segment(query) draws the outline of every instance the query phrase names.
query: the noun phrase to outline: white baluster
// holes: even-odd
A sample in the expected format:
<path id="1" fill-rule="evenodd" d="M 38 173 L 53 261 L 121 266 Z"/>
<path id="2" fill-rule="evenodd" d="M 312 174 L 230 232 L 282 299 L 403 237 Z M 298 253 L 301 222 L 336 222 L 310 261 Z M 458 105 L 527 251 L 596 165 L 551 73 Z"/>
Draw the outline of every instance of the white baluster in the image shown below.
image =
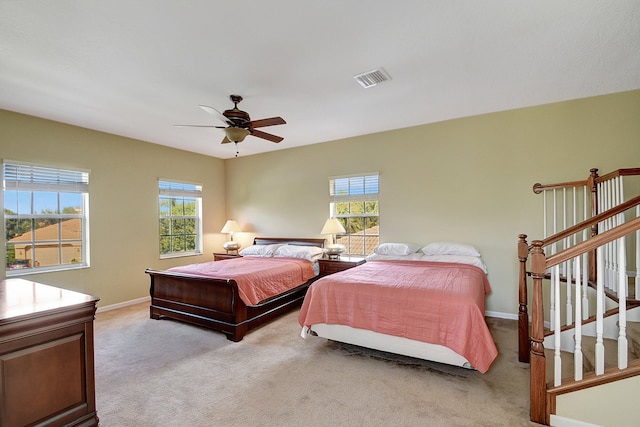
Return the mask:
<path id="1" fill-rule="evenodd" d="M 619 242 L 616 240 L 611 243 L 612 250 L 611 261 L 612 271 L 611 288 L 614 292 L 618 293 L 618 287 L 619 283 L 617 279 L 619 269 L 618 260 L 618 248 Z M 612 185 L 614 189 L 612 193 L 612 201 L 611 208 L 618 206 L 620 203 L 620 193 L 621 177 L 616 177 L 612 179 Z M 621 224 L 620 219 L 620 214 L 611 217 L 612 228 L 614 228 Z"/>
<path id="2" fill-rule="evenodd" d="M 604 289 L 603 278 L 604 274 L 603 259 L 603 247 L 601 246 L 596 249 L 597 267 L 597 274 L 596 287 L 597 291 L 596 308 L 596 343 L 595 350 L 596 364 L 595 371 L 596 375 L 600 375 L 604 373 L 604 355 L 603 332 L 604 295 Z"/>
<path id="3" fill-rule="evenodd" d="M 549 317 L 550 325 L 550 330 L 555 330 L 556 322 L 555 324 L 556 313 L 555 304 L 556 288 L 559 288 L 554 274 L 551 274 L 550 279 L 550 292 L 549 296 L 550 300 L 549 305 L 550 313 Z"/>
<path id="4" fill-rule="evenodd" d="M 571 260 L 569 260 L 565 263 L 567 300 L 566 307 L 566 324 L 570 326 L 573 322 L 573 300 L 574 296 L 572 292 L 572 267 Z M 576 224 L 576 187 L 572 187 L 572 216 L 573 221 L 572 226 Z M 573 243 L 571 237 L 567 237 L 566 242 L 566 248 L 576 245 L 576 233 L 573 233 Z M 579 299 L 576 299 L 576 304 L 579 304 Z"/>
<path id="5" fill-rule="evenodd" d="M 555 323 L 554 334 L 554 385 L 557 386 L 561 385 L 562 373 L 561 348 L 561 330 L 560 309 L 555 314 L 554 325 Z M 558 302 L 560 299 L 560 266 L 558 264 L 552 268 L 552 275 L 556 283 L 555 292 L 555 297 Z"/>
<path id="6" fill-rule="evenodd" d="M 589 287 L 588 283 L 589 277 L 589 261 L 588 254 L 582 254 L 582 263 L 583 267 L 582 274 L 582 320 L 588 320 L 590 313 L 590 304 L 588 296 L 588 291 Z"/>
<path id="7" fill-rule="evenodd" d="M 578 203 L 576 199 L 576 192 L 577 187 L 573 187 L 573 224 L 570 225 L 576 225 L 578 222 Z M 577 233 L 573 233 L 573 246 L 575 246 L 578 242 L 578 240 Z"/>
<path id="8" fill-rule="evenodd" d="M 604 187 L 602 183 L 598 183 L 597 186 L 597 205 L 598 203 L 597 210 L 597 214 L 601 213 L 604 210 L 602 209 L 603 203 L 603 195 Z"/>
<path id="9" fill-rule="evenodd" d="M 556 305 L 555 290 L 559 285 L 554 279 L 553 274 L 550 283 L 550 329 L 553 330 L 555 329 L 556 309 Z M 555 235 L 557 232 L 557 200 L 556 189 L 553 189 L 552 193 L 553 195 L 553 229 L 552 235 Z M 556 254 L 556 241 L 551 246 L 551 255 Z M 559 298 L 557 303 L 560 303 Z"/>
<path id="10" fill-rule="evenodd" d="M 611 261 L 613 256 L 612 253 L 612 242 L 606 244 L 606 251 L 604 255 L 606 260 L 605 262 L 606 268 L 606 274 L 604 278 L 604 284 L 605 288 L 609 289 L 612 283 L 613 271 Z M 612 180 L 606 181 L 605 211 L 611 209 L 611 190 Z M 608 218 L 606 221 L 606 231 L 607 231 L 613 228 L 612 219 Z"/>
<path id="11" fill-rule="evenodd" d="M 626 264 L 626 251 L 625 238 L 624 236 L 619 239 L 618 245 L 619 249 L 618 255 L 619 269 L 618 277 L 619 283 L 618 289 L 619 309 L 619 315 L 618 322 L 619 326 L 618 349 L 618 369 L 626 369 L 628 365 L 628 343 L 626 333 L 626 291 L 627 287 Z"/>
<path id="12" fill-rule="evenodd" d="M 566 308 L 566 324 L 571 325 L 573 321 L 573 309 L 572 300 L 573 296 L 572 291 L 572 281 L 571 260 L 569 260 L 564 263 L 566 275 L 566 291 L 567 295 Z"/>
<path id="13" fill-rule="evenodd" d="M 582 282 L 583 292 L 582 305 L 583 319 L 586 320 L 589 316 L 590 311 L 588 295 L 588 287 L 589 271 L 588 254 L 583 254 L 583 272 L 582 276 L 583 278 Z M 587 198 L 588 193 L 588 189 L 585 185 L 583 195 L 583 219 L 585 220 L 589 217 Z M 584 228 L 583 233 L 583 241 L 585 241 L 589 238 L 590 234 L 590 230 Z"/>
<path id="14" fill-rule="evenodd" d="M 555 235 L 557 232 L 557 200 L 556 189 L 554 189 L 553 192 L 553 226 L 552 235 Z M 552 245 L 552 250 L 554 255 L 556 252 L 556 244 L 555 241 Z"/>
<path id="15" fill-rule="evenodd" d="M 548 214 L 547 209 L 547 190 L 543 190 L 543 239 L 546 239 L 547 235 L 547 218 Z"/>
<path id="16" fill-rule="evenodd" d="M 583 316 L 581 312 L 581 305 L 576 302 L 574 337 L 575 344 L 574 355 L 574 378 L 576 382 L 582 380 L 583 374 L 582 336 L 582 332 L 581 329 Z M 581 289 L 581 282 L 583 278 L 581 275 L 581 256 L 577 256 L 574 261 L 575 271 L 575 295 L 576 301 L 580 301 Z"/>
<path id="17" fill-rule="evenodd" d="M 560 230 L 565 230 L 567 227 L 567 211 L 566 192 L 566 188 L 563 188 L 562 191 L 562 229 Z M 566 275 L 565 267 L 566 268 L 564 263 L 560 264 L 561 271 L 561 275 Z M 567 249 L 567 240 L 566 238 L 562 240 L 562 250 Z"/>

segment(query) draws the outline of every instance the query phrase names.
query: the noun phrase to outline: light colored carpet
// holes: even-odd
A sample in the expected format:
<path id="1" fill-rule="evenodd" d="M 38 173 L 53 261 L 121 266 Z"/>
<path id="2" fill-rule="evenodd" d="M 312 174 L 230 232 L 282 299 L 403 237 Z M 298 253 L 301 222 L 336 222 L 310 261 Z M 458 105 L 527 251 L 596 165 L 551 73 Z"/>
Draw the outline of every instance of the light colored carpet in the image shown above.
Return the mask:
<path id="1" fill-rule="evenodd" d="M 530 426 L 528 398 L 529 366 L 517 362 L 516 321 L 487 319 L 500 354 L 487 374 L 461 368 L 373 351 L 313 337 L 306 340 L 299 337 L 298 310 L 248 334 L 239 344 L 228 341 L 223 334 L 174 321 L 149 319 L 148 303 L 98 313 L 95 324 L 96 397 L 100 425 L 104 427 L 147 426 L 494 426 Z"/>

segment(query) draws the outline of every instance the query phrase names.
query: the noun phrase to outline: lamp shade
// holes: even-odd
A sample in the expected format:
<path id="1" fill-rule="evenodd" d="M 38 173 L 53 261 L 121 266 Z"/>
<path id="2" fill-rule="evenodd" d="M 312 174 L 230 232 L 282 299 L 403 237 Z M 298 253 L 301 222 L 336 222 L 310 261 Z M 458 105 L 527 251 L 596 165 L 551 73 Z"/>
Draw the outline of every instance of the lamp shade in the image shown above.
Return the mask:
<path id="1" fill-rule="evenodd" d="M 344 233 L 347 232 L 339 220 L 335 218 L 329 218 L 325 223 L 322 229 L 321 234 L 335 234 Z"/>
<path id="2" fill-rule="evenodd" d="M 246 129 L 238 127 L 233 127 L 228 127 L 224 129 L 226 136 L 230 141 L 235 142 L 242 142 L 245 138 L 245 137 L 251 133 Z"/>
<path id="3" fill-rule="evenodd" d="M 235 220 L 227 220 L 221 231 L 221 233 L 231 233 L 240 232 L 241 230 L 238 224 Z"/>

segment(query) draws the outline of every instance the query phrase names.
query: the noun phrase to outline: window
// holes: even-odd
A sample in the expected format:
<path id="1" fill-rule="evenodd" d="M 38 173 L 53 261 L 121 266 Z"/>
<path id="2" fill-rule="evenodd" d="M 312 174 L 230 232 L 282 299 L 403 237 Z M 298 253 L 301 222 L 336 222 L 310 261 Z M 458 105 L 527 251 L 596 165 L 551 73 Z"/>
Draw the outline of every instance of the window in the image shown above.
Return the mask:
<path id="1" fill-rule="evenodd" d="M 345 251 L 347 255 L 363 256 L 371 254 L 379 242 L 379 207 L 378 203 L 379 183 L 379 176 L 377 172 L 372 174 L 335 177 L 330 178 L 330 214 L 341 222 L 347 232 L 343 235 L 337 235 L 337 243 L 345 246 Z"/>
<path id="2" fill-rule="evenodd" d="M 160 257 L 164 258 L 177 256 L 196 255 L 202 254 L 201 202 L 202 186 L 200 185 L 159 180 L 159 213 Z"/>
<path id="3" fill-rule="evenodd" d="M 6 256 L 6 268 L 7 276 L 85 267 L 89 265 L 88 214 L 88 172 L 9 162 L 3 164 L 3 188 Z"/>

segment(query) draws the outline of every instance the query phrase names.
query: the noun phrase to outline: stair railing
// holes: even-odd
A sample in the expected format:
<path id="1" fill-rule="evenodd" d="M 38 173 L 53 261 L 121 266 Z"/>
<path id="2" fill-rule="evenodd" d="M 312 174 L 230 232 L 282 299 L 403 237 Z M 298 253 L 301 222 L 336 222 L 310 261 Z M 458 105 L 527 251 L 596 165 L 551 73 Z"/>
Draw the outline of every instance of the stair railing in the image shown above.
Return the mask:
<path id="1" fill-rule="evenodd" d="M 640 175 L 640 168 L 631 168 L 627 169 L 620 169 L 600 177 L 598 177 L 594 180 L 595 188 L 597 211 L 601 212 L 611 208 L 624 201 L 624 177 L 636 176 Z M 606 267 L 603 278 L 605 289 L 614 294 L 618 292 L 616 276 L 617 278 L 620 268 L 616 260 L 616 254 L 618 251 L 616 242 L 609 243 L 603 253 L 603 261 Z M 625 221 L 624 215 L 620 214 L 599 224 L 598 233 L 608 230 Z M 638 270 L 640 262 L 640 251 L 637 251 L 635 259 L 636 271 L 636 282 L 635 295 L 640 295 L 640 286 Z M 640 243 L 640 232 L 635 235 L 635 244 L 637 248 Z M 640 206 L 636 211 L 636 216 L 640 216 Z"/>
<path id="2" fill-rule="evenodd" d="M 640 168 L 619 169 L 600 177 L 597 169 L 593 167 L 587 180 L 544 185 L 537 183 L 533 186 L 534 193 L 543 195 L 543 235 L 546 249 L 549 256 L 557 253 L 559 249 L 565 249 L 611 228 L 614 220 L 603 221 L 595 220 L 590 222 L 591 226 L 590 233 L 588 227 L 575 227 L 605 211 L 624 202 L 624 177 L 633 177 L 640 178 Z M 526 278 L 528 273 L 526 267 L 529 247 L 526 243 L 527 235 L 519 235 L 518 256 L 520 262 L 519 281 L 519 361 L 529 362 L 529 323 Z M 573 305 L 571 296 L 574 270 L 569 261 L 561 266 L 561 274 L 564 278 L 563 282 L 566 287 L 565 324 L 572 324 L 572 312 L 579 309 Z M 605 286 L 609 289 L 610 283 L 614 292 L 617 267 L 614 260 L 615 246 L 611 244 L 604 253 L 603 261 L 609 267 L 605 276 Z M 586 277 L 592 282 L 596 280 L 596 268 L 595 251 L 583 256 L 581 276 Z M 563 309 L 557 300 L 554 286 L 561 286 L 552 281 L 549 295 L 550 329 L 554 328 L 557 317 L 555 313 Z M 587 319 L 592 311 L 589 306 L 587 279 L 581 288 L 582 294 L 580 309 L 583 319 Z M 634 294 L 640 298 L 640 250 L 637 250 L 635 259 L 636 273 L 636 285 Z M 640 232 L 637 232 L 634 247 L 640 248 Z M 622 223 L 624 218 L 621 213 L 615 219 L 615 224 Z M 631 183 L 640 188 L 640 180 Z M 640 205 L 636 211 L 636 216 L 640 216 Z M 579 228 L 583 230 L 581 234 L 574 231 Z M 546 237 L 552 232 L 551 238 Z"/>
<path id="3" fill-rule="evenodd" d="M 533 273 L 533 265 L 531 265 L 531 272 L 527 272 L 527 261 L 532 249 L 527 242 L 527 235 L 521 234 L 518 241 L 519 275 L 519 312 L 518 316 L 519 344 L 519 362 L 529 362 L 530 350 L 528 301 L 527 282 L 527 276 Z M 571 236 L 578 234 L 586 229 L 592 229 L 612 216 L 618 215 L 635 207 L 637 212 L 636 216 L 640 218 L 640 195 L 604 212 L 596 215 L 580 223 L 567 228 L 543 240 L 538 240 L 541 250 Z M 579 289 L 583 290 L 582 294 L 584 299 L 584 289 L 588 284 L 588 280 L 581 280 Z M 588 303 L 583 303 L 583 309 L 588 316 Z M 581 273 L 582 278 L 590 278 L 591 274 Z M 640 242 L 639 237 L 640 233 L 636 232 L 636 242 Z M 639 251 L 640 245 L 636 244 L 636 258 Z M 555 329 L 555 325 L 550 320 L 550 329 Z M 584 264 L 587 257 L 583 256 L 581 264 Z M 586 319 L 583 312 L 581 318 Z M 556 316 L 554 311 L 550 316 Z M 583 273 L 586 269 L 580 268 Z M 638 283 L 636 275 L 636 288 Z M 553 288 L 551 292 L 557 292 Z M 591 240 L 587 239 L 580 243 Z M 592 264 L 597 264 L 597 261 Z"/>
<path id="4" fill-rule="evenodd" d="M 529 253 L 531 261 L 531 275 L 533 283 L 532 313 L 530 347 L 530 416 L 532 421 L 548 425 L 550 421 L 550 414 L 555 412 L 555 394 L 550 395 L 546 381 L 545 336 L 543 302 L 543 281 L 551 275 L 551 281 L 560 282 L 560 264 L 575 260 L 576 280 L 576 290 L 582 281 L 580 273 L 580 261 L 585 254 L 595 251 L 597 257 L 596 262 L 599 266 L 596 273 L 597 293 L 596 326 L 596 376 L 604 374 L 603 317 L 604 311 L 604 278 L 605 266 L 603 262 L 603 253 L 608 244 L 617 241 L 619 250 L 618 261 L 625 267 L 626 246 L 625 241 L 627 235 L 640 231 L 640 216 L 548 257 L 542 248 L 563 237 L 556 235 L 546 240 L 533 240 Z M 554 376 L 553 387 L 558 387 L 562 385 L 560 352 L 565 344 L 561 343 L 561 328 L 559 320 L 559 313 L 555 313 L 556 321 L 554 331 Z M 582 381 L 581 332 L 582 320 L 579 311 L 575 318 L 575 343 L 571 350 L 574 354 L 574 381 Z M 618 340 L 618 369 L 623 370 L 627 368 L 626 318 L 624 314 L 619 317 L 620 329 Z M 606 220 L 626 209 L 621 205 L 611 210 L 598 215 L 573 227 L 578 231 L 591 226 L 592 222 Z M 621 291 L 619 295 L 620 301 L 619 313 L 626 313 L 625 292 Z M 628 208 L 640 205 L 640 195 L 624 204 Z M 619 279 L 623 284 L 627 279 L 625 270 L 620 270 Z M 559 287 L 555 286 L 556 297 L 559 297 Z M 568 229 L 558 234 L 569 234 Z M 576 292 L 576 298 L 580 298 L 580 292 Z M 619 289 L 626 289 L 626 286 L 619 286 Z M 576 390 L 584 386 L 578 385 Z"/>

